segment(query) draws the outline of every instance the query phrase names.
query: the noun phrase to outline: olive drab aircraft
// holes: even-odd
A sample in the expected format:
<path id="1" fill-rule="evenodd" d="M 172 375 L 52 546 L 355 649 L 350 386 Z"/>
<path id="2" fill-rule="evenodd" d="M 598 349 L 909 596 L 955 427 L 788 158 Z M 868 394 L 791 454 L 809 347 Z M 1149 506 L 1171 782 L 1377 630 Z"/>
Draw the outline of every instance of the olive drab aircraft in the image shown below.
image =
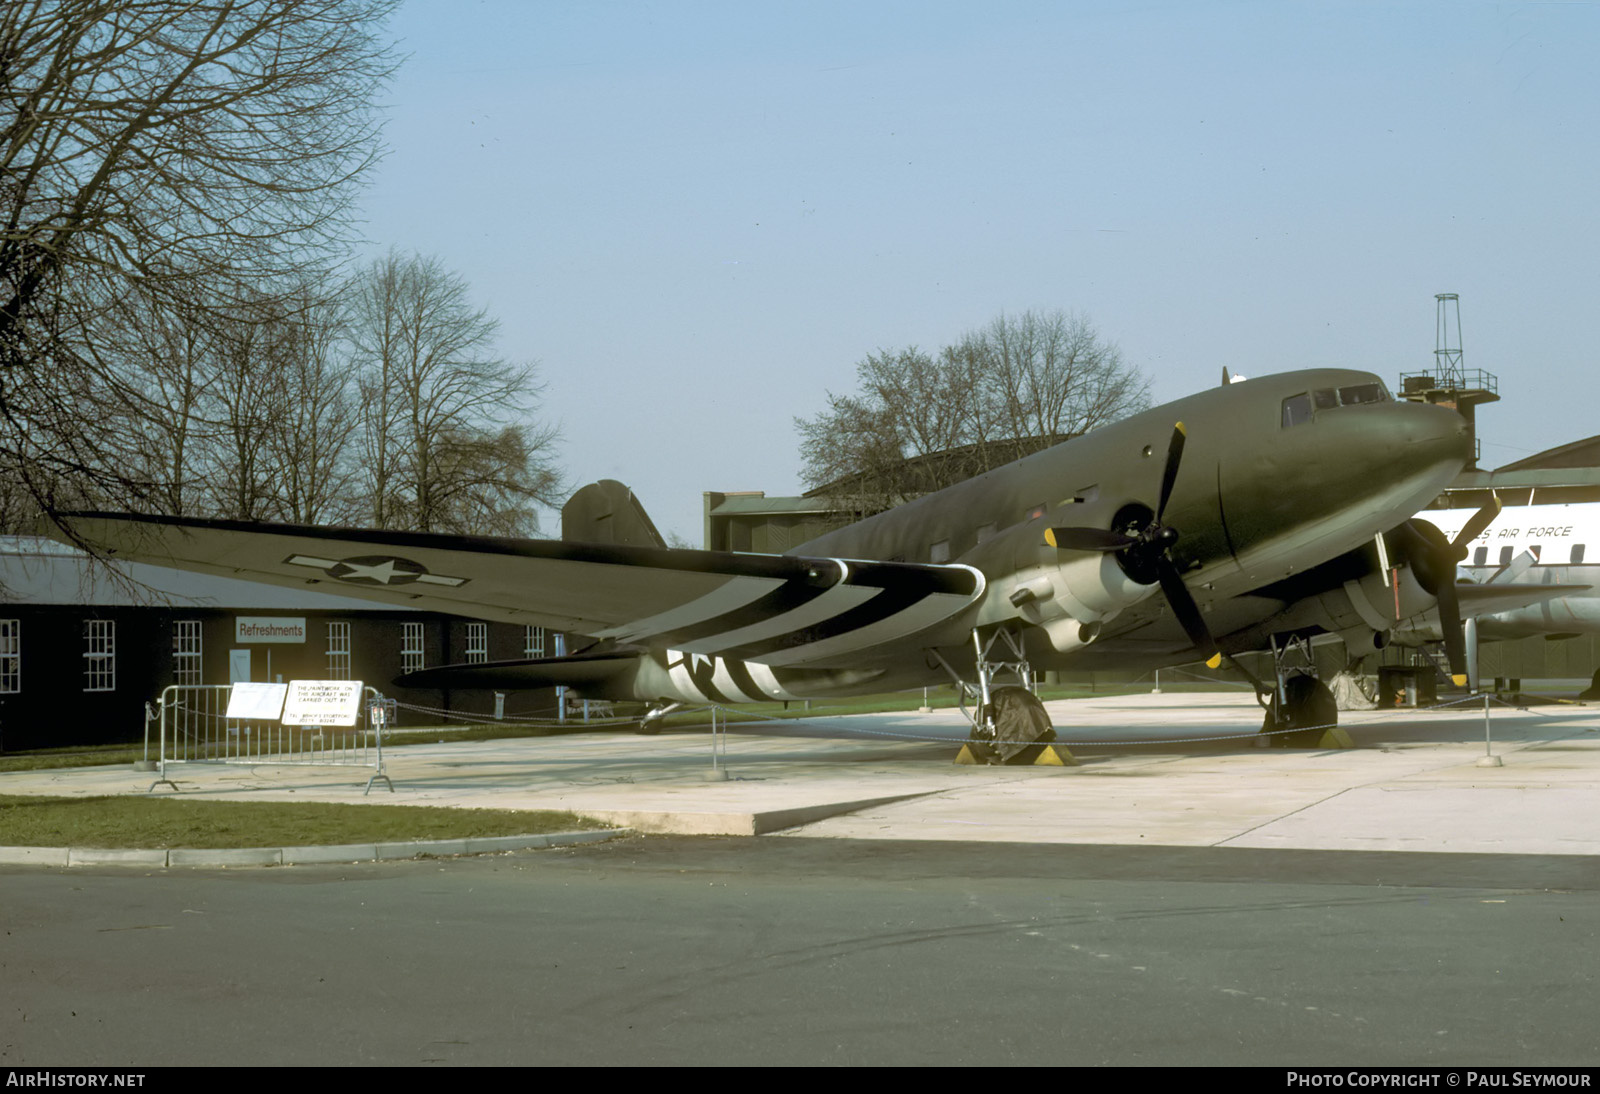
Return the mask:
<path id="1" fill-rule="evenodd" d="M 998 693 L 1014 701 L 1039 670 L 1107 667 L 1146 668 L 1222 657 L 1324 632 L 1341 635 L 1353 649 L 1382 645 L 1389 627 L 1453 596 L 1453 544 L 1411 519 L 1458 474 L 1470 451 L 1466 423 L 1449 408 L 1396 400 L 1376 374 L 1325 368 L 1226 383 L 1133 416 L 828 534 L 778 556 L 608 542 L 545 541 L 96 513 L 69 514 L 53 534 L 120 558 L 289 586 L 311 586 L 478 619 L 536 625 L 574 635 L 565 657 L 432 668 L 400 679 L 406 686 L 528 688 L 564 685 L 577 697 L 648 702 L 647 727 L 676 704 L 822 698 L 957 683 L 971 698 L 975 737 L 993 736 Z"/>

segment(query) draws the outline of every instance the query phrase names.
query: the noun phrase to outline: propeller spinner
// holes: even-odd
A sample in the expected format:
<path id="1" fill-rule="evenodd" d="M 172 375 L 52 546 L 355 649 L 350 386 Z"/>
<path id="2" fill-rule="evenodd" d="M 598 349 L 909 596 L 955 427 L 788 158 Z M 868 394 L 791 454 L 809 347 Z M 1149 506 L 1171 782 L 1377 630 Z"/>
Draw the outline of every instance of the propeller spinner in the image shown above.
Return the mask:
<path id="1" fill-rule="evenodd" d="M 1220 664 L 1221 654 L 1195 601 L 1183 581 L 1170 555 L 1171 549 L 1179 539 L 1179 532 L 1164 523 L 1164 514 L 1178 474 L 1186 439 L 1183 423 L 1175 423 L 1169 446 L 1157 505 L 1153 517 L 1147 522 L 1126 532 L 1092 527 L 1054 527 L 1046 530 L 1045 539 L 1051 546 L 1065 550 L 1116 553 L 1129 575 L 1148 584 L 1145 575 L 1152 575 L 1191 642 L 1205 656 L 1207 665 L 1215 669 Z"/>

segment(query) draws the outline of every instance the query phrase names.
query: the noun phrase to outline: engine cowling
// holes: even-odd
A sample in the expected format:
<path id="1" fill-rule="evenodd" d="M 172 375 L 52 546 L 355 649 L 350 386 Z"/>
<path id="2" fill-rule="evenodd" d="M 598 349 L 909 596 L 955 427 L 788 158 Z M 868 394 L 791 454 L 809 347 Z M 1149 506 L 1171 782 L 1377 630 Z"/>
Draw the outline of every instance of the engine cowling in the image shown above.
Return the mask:
<path id="1" fill-rule="evenodd" d="M 1112 554 L 1080 555 L 1050 566 L 1039 566 L 1018 576 L 1007 597 L 1023 621 L 1041 627 L 1057 652 L 1066 653 L 1081 648 L 1096 639 L 1103 624 L 1121 611 L 1158 591 L 1158 587 L 1131 579 Z"/>

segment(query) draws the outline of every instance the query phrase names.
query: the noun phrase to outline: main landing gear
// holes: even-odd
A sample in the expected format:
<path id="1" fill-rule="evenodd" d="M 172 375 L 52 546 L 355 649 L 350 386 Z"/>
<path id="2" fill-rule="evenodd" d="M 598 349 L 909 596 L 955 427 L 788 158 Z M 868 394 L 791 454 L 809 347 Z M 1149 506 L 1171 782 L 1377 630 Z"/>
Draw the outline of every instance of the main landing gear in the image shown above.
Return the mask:
<path id="1" fill-rule="evenodd" d="M 1291 637 L 1280 647 L 1275 637 L 1272 641 L 1275 686 L 1264 690 L 1258 683 L 1257 698 L 1266 711 L 1259 742 L 1267 747 L 1336 748 L 1353 746 L 1348 735 L 1338 727 L 1338 708 L 1332 692 L 1315 674 L 1315 662 L 1307 639 Z M 1291 660 L 1299 660 L 1299 665 L 1290 665 Z"/>
<path id="2" fill-rule="evenodd" d="M 1034 764 L 1071 765 L 1075 763 L 1067 749 L 1052 744 L 1056 735 L 1047 711 L 1033 691 L 1034 679 L 1020 635 L 1003 626 L 989 634 L 987 641 L 974 629 L 976 684 L 967 683 L 935 650 L 935 654 L 955 681 L 962 699 L 962 709 L 972 723 L 968 743 L 959 755 L 957 763 L 1025 765 Z M 1007 684 L 998 682 L 1006 677 L 1016 682 Z M 966 704 L 969 698 L 975 703 L 970 710 Z"/>

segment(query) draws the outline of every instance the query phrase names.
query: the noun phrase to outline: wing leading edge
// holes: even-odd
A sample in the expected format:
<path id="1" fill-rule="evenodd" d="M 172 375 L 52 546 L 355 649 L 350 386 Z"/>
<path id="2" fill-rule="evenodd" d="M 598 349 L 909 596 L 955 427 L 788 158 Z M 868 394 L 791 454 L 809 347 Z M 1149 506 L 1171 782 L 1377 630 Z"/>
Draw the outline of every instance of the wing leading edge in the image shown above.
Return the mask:
<path id="1" fill-rule="evenodd" d="M 54 533 L 123 559 L 295 588 L 324 585 L 324 591 L 475 618 L 529 624 L 638 645 L 780 665 L 821 664 L 917 635 L 957 616 L 983 595 L 983 573 L 969 566 L 900 563 L 303 526 L 106 513 L 80 513 L 67 516 L 68 531 Z"/>

